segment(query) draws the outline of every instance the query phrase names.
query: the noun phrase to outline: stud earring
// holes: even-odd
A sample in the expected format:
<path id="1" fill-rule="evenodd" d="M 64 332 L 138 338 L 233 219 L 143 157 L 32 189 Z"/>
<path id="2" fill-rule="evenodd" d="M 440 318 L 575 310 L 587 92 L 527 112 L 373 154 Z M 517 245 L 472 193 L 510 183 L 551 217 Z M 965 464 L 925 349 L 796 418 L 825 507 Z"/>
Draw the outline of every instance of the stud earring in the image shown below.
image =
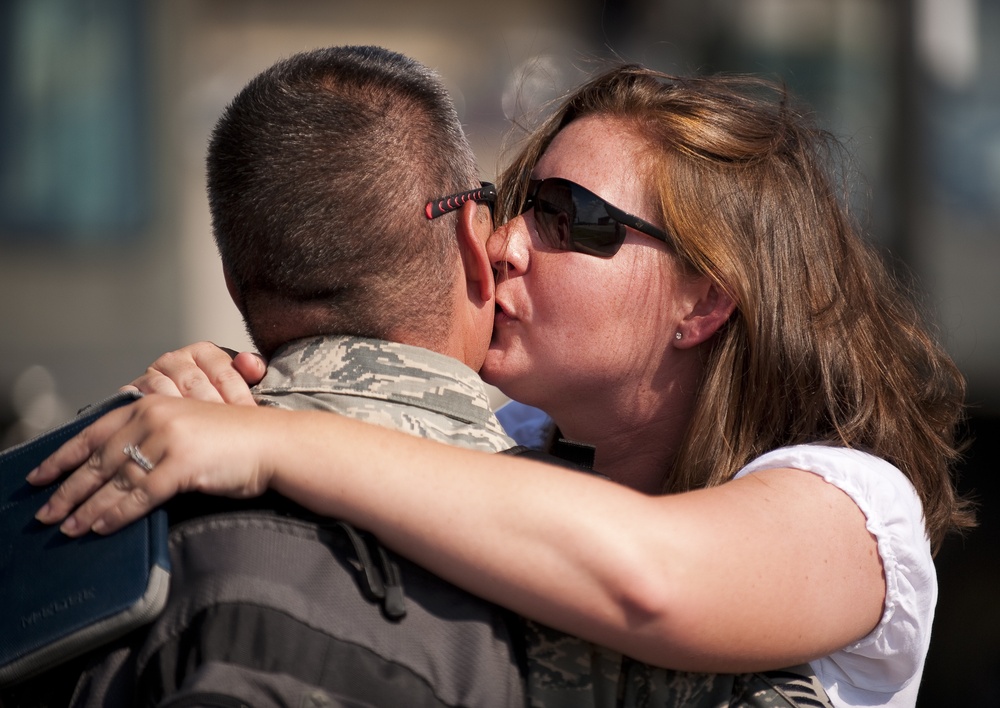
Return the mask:
<path id="1" fill-rule="evenodd" d="M 675 339 L 677 340 L 681 340 L 682 338 L 682 333 L 679 331 L 675 333 Z"/>

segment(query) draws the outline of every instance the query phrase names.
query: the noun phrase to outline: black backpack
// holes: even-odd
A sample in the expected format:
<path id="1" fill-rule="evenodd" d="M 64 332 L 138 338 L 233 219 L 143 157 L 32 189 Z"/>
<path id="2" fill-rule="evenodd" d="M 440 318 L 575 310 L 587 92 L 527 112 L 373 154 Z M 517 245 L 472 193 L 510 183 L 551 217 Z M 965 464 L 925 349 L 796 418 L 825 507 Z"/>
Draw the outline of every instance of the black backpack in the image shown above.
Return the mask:
<path id="1" fill-rule="evenodd" d="M 170 504 L 172 583 L 166 610 L 148 629 L 109 649 L 83 673 L 72 705 L 249 706 L 524 706 L 524 660 L 520 650 L 520 626 L 511 614 L 450 584 L 382 547 L 372 536 L 337 521 L 321 518 L 273 494 L 248 503 L 194 496 Z"/>

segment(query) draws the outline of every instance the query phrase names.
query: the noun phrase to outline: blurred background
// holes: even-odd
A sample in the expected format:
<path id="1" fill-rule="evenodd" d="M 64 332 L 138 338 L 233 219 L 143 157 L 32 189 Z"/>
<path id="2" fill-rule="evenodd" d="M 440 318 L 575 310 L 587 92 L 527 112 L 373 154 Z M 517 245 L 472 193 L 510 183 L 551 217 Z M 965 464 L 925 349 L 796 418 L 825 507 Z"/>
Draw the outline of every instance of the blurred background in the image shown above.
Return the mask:
<path id="1" fill-rule="evenodd" d="M 1000 604 L 994 601 L 1000 568 L 995 471 L 1000 461 L 1000 323 L 1000 79 L 1000 0 L 509 0 L 493 5 L 445 0 L 0 0 L 0 432 L 3 448 L 67 419 L 79 408 L 134 378 L 161 353 L 204 338 L 239 349 L 249 347 L 236 311 L 228 299 L 211 237 L 202 161 L 209 133 L 224 105 L 255 73 L 293 52 L 334 44 L 378 44 L 415 57 L 445 76 L 488 179 L 496 175 L 512 121 L 530 121 L 534 111 L 609 58 L 637 61 L 671 73 L 754 72 L 781 80 L 816 109 L 822 123 L 849 145 L 861 178 L 856 196 L 872 238 L 901 271 L 911 274 L 945 343 L 969 380 L 971 446 L 961 469 L 961 484 L 981 501 L 981 529 L 949 543 L 938 558 L 942 595 L 920 705 L 1000 706 Z"/>

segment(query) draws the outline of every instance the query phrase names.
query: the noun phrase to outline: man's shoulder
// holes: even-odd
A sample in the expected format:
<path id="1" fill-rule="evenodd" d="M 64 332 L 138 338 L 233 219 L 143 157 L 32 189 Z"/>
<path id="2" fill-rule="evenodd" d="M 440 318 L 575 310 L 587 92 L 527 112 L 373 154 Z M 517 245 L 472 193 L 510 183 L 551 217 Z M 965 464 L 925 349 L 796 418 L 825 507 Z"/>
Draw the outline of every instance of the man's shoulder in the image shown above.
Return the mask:
<path id="1" fill-rule="evenodd" d="M 259 404 L 296 410 L 325 410 L 449 444 L 492 452 L 513 446 L 493 412 L 485 385 L 475 372 L 454 358 L 419 347 L 377 339 L 323 336 L 294 342 L 282 348 L 270 362 L 267 376 L 254 390 Z"/>
<path id="2" fill-rule="evenodd" d="M 484 387 L 478 374 L 461 361 L 450 356 L 421 347 L 386 340 L 352 336 L 325 335 L 291 342 L 279 349 L 269 362 L 267 372 L 257 388 L 261 390 L 279 389 L 293 384 L 298 387 L 332 384 L 377 387 L 379 383 L 394 379 L 411 380 L 422 386 L 424 381 L 454 381 L 477 392 Z"/>

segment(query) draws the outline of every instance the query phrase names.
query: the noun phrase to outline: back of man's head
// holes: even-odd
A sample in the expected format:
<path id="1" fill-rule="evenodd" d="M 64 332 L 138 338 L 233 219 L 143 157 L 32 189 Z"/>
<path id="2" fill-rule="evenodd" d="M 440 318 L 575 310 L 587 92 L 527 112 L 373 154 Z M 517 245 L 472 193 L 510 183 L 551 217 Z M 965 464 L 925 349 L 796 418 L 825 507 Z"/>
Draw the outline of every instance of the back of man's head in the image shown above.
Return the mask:
<path id="1" fill-rule="evenodd" d="M 452 291 L 458 254 L 453 214 L 430 222 L 422 213 L 428 199 L 478 186 L 477 165 L 450 99 L 438 76 L 416 61 L 378 47 L 334 47 L 296 55 L 278 63 L 254 78 L 232 101 L 215 127 L 208 153 L 208 187 L 214 234 L 232 291 L 256 346 L 267 356 L 288 340 L 318 334 L 344 334 L 382 338 L 407 330 L 421 331 L 429 343 L 446 333 L 452 314 Z"/>

